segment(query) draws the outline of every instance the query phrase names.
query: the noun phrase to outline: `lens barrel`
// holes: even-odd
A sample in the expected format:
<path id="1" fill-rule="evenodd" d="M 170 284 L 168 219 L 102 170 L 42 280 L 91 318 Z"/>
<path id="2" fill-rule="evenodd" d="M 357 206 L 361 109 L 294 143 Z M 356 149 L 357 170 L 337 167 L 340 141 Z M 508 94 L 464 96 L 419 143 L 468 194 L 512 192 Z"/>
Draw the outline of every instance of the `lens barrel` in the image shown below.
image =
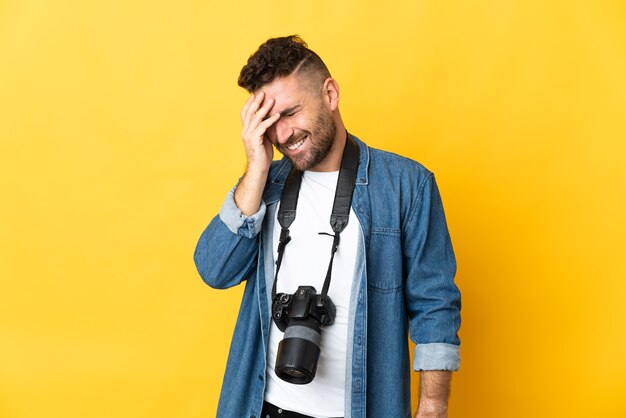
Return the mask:
<path id="1" fill-rule="evenodd" d="M 308 384 L 314 379 L 320 354 L 321 329 L 313 318 L 308 318 L 303 320 L 290 320 L 285 332 L 283 340 L 279 344 L 276 360 L 275 371 L 276 375 L 283 380 L 293 384 Z"/>

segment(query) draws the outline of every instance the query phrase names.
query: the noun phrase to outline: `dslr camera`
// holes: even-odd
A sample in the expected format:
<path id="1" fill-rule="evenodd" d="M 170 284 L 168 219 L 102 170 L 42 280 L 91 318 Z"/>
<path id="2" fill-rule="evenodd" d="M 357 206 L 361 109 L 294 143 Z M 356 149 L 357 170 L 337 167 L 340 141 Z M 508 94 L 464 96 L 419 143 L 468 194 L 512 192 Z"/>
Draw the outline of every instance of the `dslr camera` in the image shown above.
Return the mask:
<path id="1" fill-rule="evenodd" d="M 336 308 L 329 296 L 318 295 L 315 288 L 311 286 L 299 286 L 294 294 L 280 293 L 275 296 L 272 303 L 272 317 L 277 326 L 284 334 L 283 340 L 279 343 L 275 368 L 276 375 L 287 382 L 295 384 L 309 384 L 315 376 L 318 361 L 320 353 L 321 327 L 333 324 L 336 313 Z"/>

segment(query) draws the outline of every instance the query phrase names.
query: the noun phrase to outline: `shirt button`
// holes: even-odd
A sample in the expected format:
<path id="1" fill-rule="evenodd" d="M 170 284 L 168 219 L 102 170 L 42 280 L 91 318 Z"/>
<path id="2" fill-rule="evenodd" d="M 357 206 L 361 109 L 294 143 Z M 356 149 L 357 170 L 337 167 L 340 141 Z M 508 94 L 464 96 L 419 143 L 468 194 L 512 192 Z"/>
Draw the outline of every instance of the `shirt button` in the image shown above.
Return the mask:
<path id="1" fill-rule="evenodd" d="M 258 377 L 259 380 L 262 381 L 264 380 L 264 377 L 261 373 Z"/>

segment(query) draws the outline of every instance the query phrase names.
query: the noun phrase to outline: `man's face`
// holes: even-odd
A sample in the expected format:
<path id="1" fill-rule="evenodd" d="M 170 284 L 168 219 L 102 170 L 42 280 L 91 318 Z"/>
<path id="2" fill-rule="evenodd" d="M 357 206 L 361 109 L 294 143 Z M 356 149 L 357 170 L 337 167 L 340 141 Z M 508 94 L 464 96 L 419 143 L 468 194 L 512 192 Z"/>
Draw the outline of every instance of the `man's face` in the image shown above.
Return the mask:
<path id="1" fill-rule="evenodd" d="M 294 167 L 301 171 L 315 169 L 328 155 L 336 135 L 336 127 L 331 110 L 322 98 L 323 86 L 311 86 L 296 75 L 291 75 L 286 77 L 279 78 L 262 87 L 257 92 L 265 92 L 265 100 L 272 98 L 276 101 L 268 114 L 281 113 L 280 119 L 267 130 L 266 134 L 271 143 L 284 155 L 291 160 Z"/>

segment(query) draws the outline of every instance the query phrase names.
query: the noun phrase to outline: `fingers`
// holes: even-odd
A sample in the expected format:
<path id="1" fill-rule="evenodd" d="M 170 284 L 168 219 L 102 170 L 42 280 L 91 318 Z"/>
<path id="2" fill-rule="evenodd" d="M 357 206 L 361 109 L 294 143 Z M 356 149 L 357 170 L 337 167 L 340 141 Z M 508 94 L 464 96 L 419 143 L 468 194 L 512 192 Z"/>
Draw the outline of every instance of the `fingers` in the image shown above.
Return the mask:
<path id="1" fill-rule="evenodd" d="M 273 98 L 268 98 L 262 106 L 262 104 L 265 97 L 265 93 L 261 92 L 256 95 L 252 94 L 246 103 L 241 113 L 243 127 L 242 132 L 242 138 L 249 141 L 251 140 L 256 141 L 261 139 L 269 127 L 277 121 L 280 117 L 280 113 L 274 113 L 269 117 L 267 116 L 274 105 L 275 102 Z"/>
<path id="2" fill-rule="evenodd" d="M 263 120 L 265 119 L 266 115 L 267 115 L 274 104 L 274 99 L 270 98 L 266 100 L 265 104 L 254 113 L 253 120 L 251 120 L 257 124 L 258 124 Z"/>
<path id="3" fill-rule="evenodd" d="M 262 141 L 265 134 L 268 128 L 278 121 L 280 117 L 280 113 L 275 113 L 261 121 L 260 117 L 254 117 L 252 123 L 245 125 L 242 134 L 242 138 L 246 141 L 254 141 L 252 142 Z"/>
<path id="4" fill-rule="evenodd" d="M 261 110 L 260 108 L 265 96 L 264 91 L 259 93 L 251 96 L 244 107 L 241 114 L 242 118 L 242 122 L 245 124 L 250 124 L 255 115 Z M 263 107 L 267 106 L 269 101 L 271 101 L 273 105 L 273 99 L 269 99 Z"/>
<path id="5" fill-rule="evenodd" d="M 259 125 L 259 127 L 263 129 L 263 133 L 279 119 L 281 115 L 277 112 L 262 121 Z"/>
<path id="6" fill-rule="evenodd" d="M 248 170 L 263 172 L 267 171 L 272 162 L 273 150 L 271 143 L 266 134 L 267 130 L 281 118 L 280 113 L 276 112 L 268 116 L 275 103 L 274 98 L 267 98 L 263 91 L 249 97 L 241 112 L 242 125 L 242 138 L 248 161 Z"/>
<path id="7" fill-rule="evenodd" d="M 264 93 L 261 92 L 257 94 L 252 94 L 246 103 L 241 113 L 242 122 L 244 123 L 250 119 L 250 115 L 255 113 L 258 109 L 264 97 Z"/>
<path id="8" fill-rule="evenodd" d="M 247 115 L 247 111 L 251 104 L 255 98 L 255 94 L 251 94 L 249 98 L 243 108 L 240 114 L 241 116 L 242 122 L 245 118 L 246 113 Z"/>

